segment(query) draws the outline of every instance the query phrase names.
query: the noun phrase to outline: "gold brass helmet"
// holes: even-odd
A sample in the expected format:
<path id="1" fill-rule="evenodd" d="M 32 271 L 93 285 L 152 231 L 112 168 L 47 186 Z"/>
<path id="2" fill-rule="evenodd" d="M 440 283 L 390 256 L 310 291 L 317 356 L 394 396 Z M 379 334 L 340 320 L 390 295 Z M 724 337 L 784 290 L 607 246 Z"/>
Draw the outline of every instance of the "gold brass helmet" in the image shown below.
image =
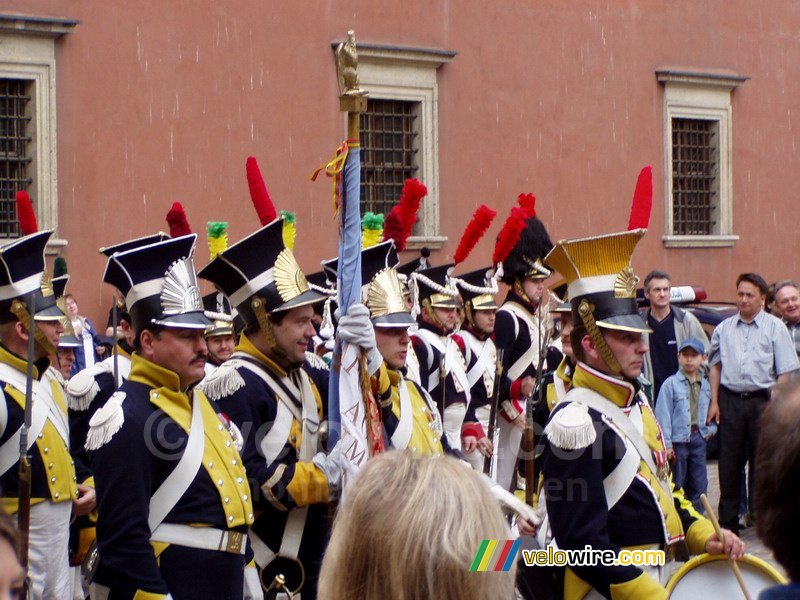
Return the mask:
<path id="1" fill-rule="evenodd" d="M 545 259 L 546 263 L 558 271 L 564 278 L 567 284 L 574 322 L 583 324 L 610 369 L 616 374 L 622 369 L 602 336 L 601 329 L 647 333 L 651 331 L 640 315 L 636 299 L 635 287 L 638 281 L 631 266 L 631 257 L 636 245 L 645 233 L 646 229 L 635 230 L 577 239 L 559 241 Z"/>

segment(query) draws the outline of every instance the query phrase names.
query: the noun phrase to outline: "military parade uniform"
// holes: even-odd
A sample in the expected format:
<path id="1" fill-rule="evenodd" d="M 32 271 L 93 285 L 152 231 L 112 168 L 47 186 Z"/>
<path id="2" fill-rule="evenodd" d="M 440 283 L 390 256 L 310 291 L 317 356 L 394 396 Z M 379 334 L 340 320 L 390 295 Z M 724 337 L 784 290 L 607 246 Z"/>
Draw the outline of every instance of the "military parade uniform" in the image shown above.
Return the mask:
<path id="1" fill-rule="evenodd" d="M 507 489 L 510 487 L 523 433 L 512 424 L 520 415 L 524 415 L 526 410 L 526 399 L 522 392 L 522 381 L 526 376 L 536 379 L 541 347 L 545 333 L 540 327 L 541 321 L 536 315 L 536 308 L 527 300 L 511 289 L 497 313 L 495 324 L 495 342 L 497 349 L 503 351 L 503 376 L 499 383 L 500 409 L 498 423 L 499 432 L 498 457 L 498 482 Z"/>
<path id="2" fill-rule="evenodd" d="M 237 449 L 242 435 L 194 385 L 182 390 L 179 374 L 134 353 L 129 378 L 92 418 L 86 442 L 97 487 L 99 517 L 97 531 L 99 557 L 93 598 L 242 598 L 247 549 L 246 532 L 253 519 L 251 494 L 243 462 Z M 183 329 L 205 329 L 210 323 L 203 314 L 191 259 L 196 236 L 189 235 L 111 255 L 103 280 L 124 292 L 137 335 L 148 326 Z"/>
<path id="3" fill-rule="evenodd" d="M 33 397 L 31 425 L 27 433 L 31 475 L 31 494 L 29 572 L 33 597 L 61 599 L 70 593 L 68 554 L 68 537 L 72 500 L 78 497 L 75 465 L 69 450 L 69 428 L 66 402 L 58 378 L 48 370 L 50 364 L 47 356 L 34 360 L 32 388 Z M 30 316 L 22 303 L 33 292 L 35 296 L 35 321 L 64 319 L 66 315 L 56 306 L 56 298 L 49 278 L 44 271 L 44 250 L 52 231 L 44 231 L 25 236 L 0 248 L 0 260 L 4 268 L 0 270 L 0 319 L 5 323 L 21 320 L 26 329 L 30 331 Z M 19 510 L 20 483 L 19 477 L 20 437 L 25 415 L 28 361 L 10 351 L 6 345 L 0 345 L 0 384 L 3 400 L 0 404 L 2 431 L 0 435 L 0 486 L 4 511 L 13 515 Z M 52 356 L 57 350 L 36 329 L 36 344 Z M 11 310 L 24 310 L 24 317 Z"/>
<path id="4" fill-rule="evenodd" d="M 630 255 L 645 229 L 637 229 L 623 233 L 559 242 L 545 260 L 567 279 L 574 323 L 584 327 L 608 373 L 578 361 L 572 380 L 572 388 L 556 406 L 545 429 L 546 438 L 543 459 L 548 518 L 559 549 L 585 549 L 618 551 L 625 548 L 670 550 L 671 545 L 685 538 L 690 552 L 702 552 L 714 529 L 708 521 L 698 515 L 680 490 L 675 491 L 671 484 L 663 437 L 653 413 L 636 380 L 622 375 L 624 370 L 606 342 L 603 331 L 646 332 L 647 328 L 638 312 L 635 295 L 636 278 L 630 266 Z M 660 581 L 664 574 L 658 568 L 600 565 L 590 566 L 569 566 L 565 578 L 565 598 L 667 598 Z"/>
<path id="5" fill-rule="evenodd" d="M 258 491 L 255 502 L 256 520 L 249 531 L 263 586 L 269 586 L 277 574 L 285 575 L 288 589 L 299 592 L 303 600 L 316 598 L 316 582 L 329 529 L 327 521 L 328 503 L 337 491 L 329 486 L 332 476 L 324 453 L 320 452 L 320 428 L 325 417 L 323 398 L 327 398 L 327 374 L 307 363 L 284 368 L 254 345 L 247 332 L 256 326 L 265 334 L 272 351 L 279 355 L 281 350 L 276 346 L 268 314 L 308 305 L 324 300 L 322 295 L 309 289 L 304 276 L 289 249 L 284 246 L 281 220 L 277 220 L 231 246 L 200 271 L 199 276 L 209 280 L 228 297 L 244 323 L 245 330 L 232 357 L 204 382 L 204 388 L 245 432 L 243 456 L 253 490 Z"/>
<path id="6" fill-rule="evenodd" d="M 435 315 L 433 308 L 453 309 L 459 305 L 456 299 L 457 292 L 448 281 L 448 274 L 453 265 L 444 265 L 414 272 L 411 276 L 411 285 L 417 289 L 417 300 L 421 308 L 430 316 L 434 323 L 428 323 L 418 318 L 418 328 L 412 337 L 412 345 L 420 366 L 420 385 L 427 391 L 437 404 L 450 447 L 461 451 L 461 429 L 470 399 L 470 387 L 467 379 L 466 364 L 463 352 L 463 342 L 458 336 L 446 331 Z M 440 380 L 443 371 L 444 381 Z"/>
<path id="7" fill-rule="evenodd" d="M 474 319 L 474 311 L 489 310 L 497 311 L 498 307 L 492 295 L 497 292 L 497 286 L 487 267 L 458 276 L 453 280 L 460 291 L 465 306 L 465 320 L 458 334 L 464 345 L 465 360 L 467 365 L 467 378 L 470 389 L 470 400 L 462 427 L 462 437 L 473 436 L 479 440 L 487 436 L 489 424 L 492 400 L 496 383 L 497 351 L 491 332 L 487 333 L 479 330 Z M 477 470 L 482 471 L 484 466 L 484 455 L 477 449 L 465 455 L 465 459 Z"/>

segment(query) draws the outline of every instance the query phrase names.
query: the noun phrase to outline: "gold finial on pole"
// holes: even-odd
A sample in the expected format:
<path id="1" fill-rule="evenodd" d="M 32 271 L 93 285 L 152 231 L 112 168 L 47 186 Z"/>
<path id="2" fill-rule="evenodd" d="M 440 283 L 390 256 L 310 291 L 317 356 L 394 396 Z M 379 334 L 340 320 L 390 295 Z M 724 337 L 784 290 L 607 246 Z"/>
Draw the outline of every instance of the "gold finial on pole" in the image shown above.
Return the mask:
<path id="1" fill-rule="evenodd" d="M 339 44 L 335 52 L 337 68 L 337 72 L 340 94 L 340 110 L 347 113 L 352 118 L 348 118 L 348 139 L 359 139 L 359 131 L 360 123 L 357 115 L 367 110 L 367 93 L 359 87 L 358 70 L 358 54 L 354 29 L 347 32 L 347 40 Z"/>

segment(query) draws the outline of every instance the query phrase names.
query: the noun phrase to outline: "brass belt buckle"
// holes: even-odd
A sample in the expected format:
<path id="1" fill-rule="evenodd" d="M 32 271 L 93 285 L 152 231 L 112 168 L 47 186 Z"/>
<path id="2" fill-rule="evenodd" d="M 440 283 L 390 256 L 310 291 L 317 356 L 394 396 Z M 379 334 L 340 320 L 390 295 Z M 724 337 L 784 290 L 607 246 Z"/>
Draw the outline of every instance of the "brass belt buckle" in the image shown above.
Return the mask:
<path id="1" fill-rule="evenodd" d="M 223 549 L 225 552 L 233 554 L 242 554 L 242 551 L 244 535 L 242 532 L 234 531 L 228 531 L 223 533 L 220 543 L 220 549 Z M 224 548 L 221 547 L 225 542 L 225 533 L 228 533 L 227 543 Z"/>

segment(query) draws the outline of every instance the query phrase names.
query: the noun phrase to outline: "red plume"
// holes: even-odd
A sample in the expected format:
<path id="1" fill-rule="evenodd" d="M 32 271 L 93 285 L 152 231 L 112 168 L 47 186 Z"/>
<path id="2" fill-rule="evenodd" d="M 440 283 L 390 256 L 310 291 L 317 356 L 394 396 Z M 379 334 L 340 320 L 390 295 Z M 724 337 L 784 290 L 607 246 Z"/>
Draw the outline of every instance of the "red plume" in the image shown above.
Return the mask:
<path id="1" fill-rule="evenodd" d="M 38 232 L 38 227 L 34 210 L 29 196 L 27 192 L 23 190 L 16 193 L 16 201 L 18 220 L 21 232 L 23 236 Z"/>
<path id="2" fill-rule="evenodd" d="M 392 208 L 384 224 L 384 240 L 393 239 L 399 252 L 405 249 L 407 239 L 411 234 L 413 227 L 417 220 L 417 213 L 423 199 L 427 194 L 427 187 L 416 179 L 407 179 L 401 193 L 399 203 Z M 401 232 L 398 228 L 398 220 L 402 228 Z"/>
<path id="3" fill-rule="evenodd" d="M 420 207 L 422 200 L 427 194 L 427 190 L 426 186 L 416 179 L 407 179 L 401 194 L 399 205 L 399 210 L 403 220 L 404 230 L 406 237 L 410 236 L 413 226 L 417 220 L 417 213 Z"/>
<path id="4" fill-rule="evenodd" d="M 495 248 L 492 261 L 494 265 L 504 261 L 519 240 L 522 232 L 527 226 L 526 219 L 529 218 L 528 213 L 522 207 L 512 207 L 511 212 L 498 236 L 497 242 Z"/>
<path id="5" fill-rule="evenodd" d="M 536 199 L 534 195 L 530 193 L 526 194 L 520 194 L 518 198 L 518 203 L 520 207 L 524 210 L 528 218 L 536 216 L 535 205 Z"/>
<path id="6" fill-rule="evenodd" d="M 166 216 L 166 220 L 169 226 L 170 232 L 170 237 L 173 238 L 191 234 L 192 232 L 191 227 L 189 226 L 183 206 L 178 202 L 174 202 Z"/>
<path id="7" fill-rule="evenodd" d="M 644 229 L 648 228 L 652 206 L 652 195 L 653 191 L 652 178 L 652 166 L 648 165 L 642 169 L 639 175 L 633 199 L 628 226 L 627 230 Z"/>
<path id="8" fill-rule="evenodd" d="M 479 240 L 486 232 L 491 224 L 497 213 L 486 205 L 480 205 L 474 213 L 471 221 L 467 226 L 456 250 L 454 256 L 454 263 L 457 265 L 465 260 Z"/>
<path id="9" fill-rule="evenodd" d="M 249 156 L 246 162 L 246 169 L 247 177 L 251 198 L 257 212 L 260 222 L 262 226 L 274 221 L 277 217 L 277 213 L 269 195 L 255 156 Z"/>
<path id="10" fill-rule="evenodd" d="M 383 238 L 383 242 L 391 239 L 395 241 L 395 246 L 398 251 L 405 250 L 406 242 L 406 238 L 404 235 L 404 227 L 399 205 L 395 205 L 386 216 L 384 221 Z"/>

